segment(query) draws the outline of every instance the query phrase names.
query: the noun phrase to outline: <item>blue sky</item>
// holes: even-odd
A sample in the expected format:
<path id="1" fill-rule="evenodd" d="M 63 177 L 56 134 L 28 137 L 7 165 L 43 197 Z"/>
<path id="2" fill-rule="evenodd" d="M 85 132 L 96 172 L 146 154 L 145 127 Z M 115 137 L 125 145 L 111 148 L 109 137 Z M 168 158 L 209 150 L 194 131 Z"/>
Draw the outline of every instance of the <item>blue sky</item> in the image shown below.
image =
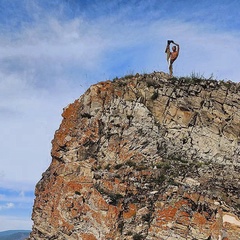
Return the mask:
<path id="1" fill-rule="evenodd" d="M 31 229 L 31 213 L 34 196 L 34 189 L 42 174 L 50 164 L 51 141 L 55 131 L 60 126 L 62 109 L 83 94 L 89 86 L 100 81 L 135 73 L 149 73 L 155 71 L 168 71 L 164 52 L 167 39 L 172 39 L 180 44 L 180 54 L 174 65 L 174 75 L 179 76 L 187 76 L 195 73 L 208 77 L 212 75 L 218 79 L 229 80 L 240 82 L 240 70 L 239 66 L 240 56 L 240 19 L 239 15 L 240 1 L 228 0 L 168 0 L 125 0 L 119 1 L 97 0 L 0 0 L 0 128 L 1 132 L 0 165 L 0 231 L 11 229 Z"/>

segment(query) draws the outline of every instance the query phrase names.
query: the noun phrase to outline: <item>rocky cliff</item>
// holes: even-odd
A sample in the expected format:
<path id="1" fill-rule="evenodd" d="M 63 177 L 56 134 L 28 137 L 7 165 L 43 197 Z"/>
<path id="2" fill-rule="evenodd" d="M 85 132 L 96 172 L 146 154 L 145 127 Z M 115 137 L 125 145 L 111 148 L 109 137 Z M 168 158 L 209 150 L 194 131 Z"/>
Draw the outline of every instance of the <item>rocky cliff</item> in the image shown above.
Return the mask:
<path id="1" fill-rule="evenodd" d="M 85 94 L 64 109 L 62 122 L 52 142 L 52 162 L 36 187 L 36 196 L 32 216 L 34 224 L 30 239 L 97 240 L 179 239 L 223 239 L 240 240 L 240 87 L 240 83 L 224 82 L 191 78 L 169 79 L 165 73 L 140 74 L 110 81 L 101 82 L 90 87 Z"/>

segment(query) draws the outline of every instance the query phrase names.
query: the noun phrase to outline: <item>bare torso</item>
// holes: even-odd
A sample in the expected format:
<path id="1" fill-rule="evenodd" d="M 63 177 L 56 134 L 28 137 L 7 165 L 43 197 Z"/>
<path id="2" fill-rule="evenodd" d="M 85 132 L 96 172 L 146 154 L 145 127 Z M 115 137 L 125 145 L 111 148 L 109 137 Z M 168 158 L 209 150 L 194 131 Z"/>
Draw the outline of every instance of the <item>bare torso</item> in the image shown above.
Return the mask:
<path id="1" fill-rule="evenodd" d="M 171 62 L 173 62 L 177 59 L 178 55 L 178 51 L 177 50 L 172 52 L 171 51 L 170 59 L 171 57 Z"/>

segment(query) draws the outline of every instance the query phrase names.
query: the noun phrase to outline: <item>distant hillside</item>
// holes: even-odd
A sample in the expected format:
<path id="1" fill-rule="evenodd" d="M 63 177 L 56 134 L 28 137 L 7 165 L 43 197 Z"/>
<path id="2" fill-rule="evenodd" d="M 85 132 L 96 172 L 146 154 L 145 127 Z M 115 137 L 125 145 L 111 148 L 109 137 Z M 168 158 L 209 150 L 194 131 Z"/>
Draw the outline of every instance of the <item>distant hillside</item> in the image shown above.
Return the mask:
<path id="1" fill-rule="evenodd" d="M 26 239 L 29 235 L 30 231 L 28 230 L 8 230 L 10 231 L 6 231 L 0 232 L 0 240 L 22 240 Z"/>

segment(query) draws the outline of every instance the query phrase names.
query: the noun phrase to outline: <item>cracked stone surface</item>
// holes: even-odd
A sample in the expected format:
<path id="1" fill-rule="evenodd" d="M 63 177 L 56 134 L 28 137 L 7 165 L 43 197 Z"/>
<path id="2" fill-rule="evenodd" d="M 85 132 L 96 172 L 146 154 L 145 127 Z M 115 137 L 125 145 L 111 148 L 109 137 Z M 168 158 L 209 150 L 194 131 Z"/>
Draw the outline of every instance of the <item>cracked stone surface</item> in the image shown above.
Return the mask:
<path id="1" fill-rule="evenodd" d="M 81 97 L 64 109 L 62 122 L 52 141 L 52 162 L 37 185 L 35 193 L 36 197 L 32 217 L 34 224 L 29 240 L 38 239 L 99 240 L 175 239 L 186 240 L 221 239 L 225 237 L 232 240 L 240 240 L 240 110 L 240 83 L 184 78 L 170 80 L 165 73 L 156 72 L 151 74 L 138 75 L 99 83 L 92 86 Z"/>

